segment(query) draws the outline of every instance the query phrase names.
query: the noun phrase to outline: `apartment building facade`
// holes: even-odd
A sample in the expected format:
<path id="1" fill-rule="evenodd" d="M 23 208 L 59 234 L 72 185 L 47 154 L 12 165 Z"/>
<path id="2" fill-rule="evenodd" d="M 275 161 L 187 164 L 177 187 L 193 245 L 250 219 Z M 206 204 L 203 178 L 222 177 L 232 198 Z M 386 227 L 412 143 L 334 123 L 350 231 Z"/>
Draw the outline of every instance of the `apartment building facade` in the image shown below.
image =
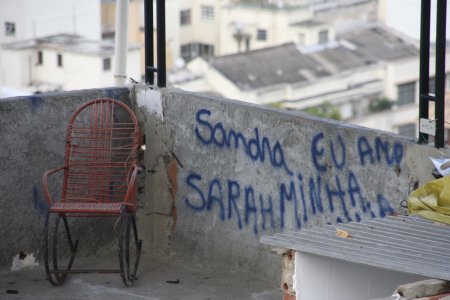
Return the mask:
<path id="1" fill-rule="evenodd" d="M 352 123 L 413 136 L 417 129 L 418 112 L 419 50 L 415 42 L 398 35 L 392 30 L 376 24 L 372 24 L 338 35 L 337 40 L 321 45 L 302 47 L 293 43 L 237 54 L 218 57 L 208 61 L 198 57 L 187 66 L 192 74 L 191 79 L 177 85 L 188 90 L 209 92 L 244 101 L 296 110 L 321 110 L 325 102 L 335 109 L 339 119 Z M 434 70 L 430 70 L 430 90 L 434 89 Z M 382 112 L 388 116 L 381 122 L 377 119 Z M 450 74 L 450 64 L 447 59 L 446 72 Z M 434 55 L 430 55 L 430 61 L 434 61 Z"/>
<path id="2" fill-rule="evenodd" d="M 62 33 L 79 35 L 89 39 L 101 39 L 100 0 L 42 0 L 38 1 L 32 0 L 0 0 L 1 11 L 0 16 L 0 44 L 52 35 Z"/>
<path id="3" fill-rule="evenodd" d="M 114 86 L 114 43 L 110 41 L 88 40 L 74 35 L 60 34 L 46 37 L 5 44 L 1 45 L 0 58 L 0 86 L 26 91 L 31 93 L 105 87 Z M 140 45 L 130 45 L 128 50 L 127 77 L 138 81 L 140 77 Z"/>

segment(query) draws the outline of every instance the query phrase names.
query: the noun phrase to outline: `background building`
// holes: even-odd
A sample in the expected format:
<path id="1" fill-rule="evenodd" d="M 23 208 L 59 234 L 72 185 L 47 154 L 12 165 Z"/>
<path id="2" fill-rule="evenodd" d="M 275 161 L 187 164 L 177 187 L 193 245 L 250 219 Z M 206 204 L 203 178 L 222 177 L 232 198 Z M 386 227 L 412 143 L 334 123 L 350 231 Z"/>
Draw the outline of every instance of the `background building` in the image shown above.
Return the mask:
<path id="1" fill-rule="evenodd" d="M 114 45 L 113 41 L 88 40 L 74 35 L 60 34 L 42 38 L 32 39 L 19 42 L 4 44 L 0 53 L 0 84 L 9 88 L 27 91 L 31 93 L 102 87 L 114 86 Z M 129 77 L 139 80 L 140 76 L 140 45 L 130 45 L 128 51 L 127 73 Z"/>
<path id="2" fill-rule="evenodd" d="M 415 39 L 420 40 L 420 33 L 421 1 L 407 0 L 398 0 L 394 1 L 384 0 L 378 0 L 378 19 L 386 25 Z M 436 1 L 430 1 L 431 5 L 430 40 L 435 41 L 436 31 Z M 447 39 L 450 37 L 450 23 L 447 21 L 446 25 Z M 450 11 L 447 9 L 447 19 L 450 20 Z"/>
<path id="3" fill-rule="evenodd" d="M 111 14 L 105 13 L 100 0 L 46 0 L 42 1 L 24 0 L 0 0 L 1 9 L 0 16 L 0 24 L 5 27 L 0 32 L 0 96 L 16 95 L 40 92 L 114 86 L 114 41 L 110 39 L 102 40 L 102 37 L 108 38 L 108 33 L 112 25 Z M 133 1 L 130 7 L 130 13 L 137 16 L 129 18 L 135 29 L 130 31 L 131 41 L 128 53 L 127 76 L 139 82 L 143 71 L 140 54 L 140 31 L 141 27 L 139 15 L 142 8 L 138 5 L 141 1 Z M 115 8 L 115 1 L 109 1 Z"/>
<path id="4" fill-rule="evenodd" d="M 100 0 L 42 0 L 38 1 L 32 0 L 0 0 L 0 5 L 1 9 L 0 16 L 0 43 L 4 43 L 34 38 L 63 33 L 79 35 L 89 39 L 101 39 Z"/>

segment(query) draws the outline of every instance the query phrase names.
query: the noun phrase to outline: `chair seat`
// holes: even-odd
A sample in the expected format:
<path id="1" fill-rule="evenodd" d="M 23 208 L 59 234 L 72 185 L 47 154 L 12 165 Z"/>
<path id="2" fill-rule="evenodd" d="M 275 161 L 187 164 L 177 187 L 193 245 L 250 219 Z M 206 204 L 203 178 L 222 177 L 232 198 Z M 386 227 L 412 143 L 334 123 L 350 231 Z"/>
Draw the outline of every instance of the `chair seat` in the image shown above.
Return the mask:
<path id="1" fill-rule="evenodd" d="M 92 214 L 90 213 L 99 214 L 120 214 L 120 212 L 124 203 L 106 203 L 84 202 L 58 202 L 52 204 L 50 208 L 51 212 L 60 213 L 83 213 Z"/>

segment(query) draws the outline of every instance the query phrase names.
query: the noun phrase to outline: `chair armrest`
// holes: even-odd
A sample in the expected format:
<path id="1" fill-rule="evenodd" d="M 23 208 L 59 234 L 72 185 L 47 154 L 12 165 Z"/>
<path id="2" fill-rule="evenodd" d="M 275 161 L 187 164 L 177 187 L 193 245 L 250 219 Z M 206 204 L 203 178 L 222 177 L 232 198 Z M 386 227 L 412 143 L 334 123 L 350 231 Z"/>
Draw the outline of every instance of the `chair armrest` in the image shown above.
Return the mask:
<path id="1" fill-rule="evenodd" d="M 66 166 L 62 166 L 57 168 L 49 170 L 45 172 L 44 173 L 42 177 L 42 182 L 43 192 L 46 199 L 49 205 L 53 205 L 53 201 L 50 195 L 49 189 L 48 186 L 48 176 L 58 172 L 66 168 L 64 167 Z"/>
<path id="2" fill-rule="evenodd" d="M 129 207 L 130 205 L 132 210 L 136 210 L 136 182 L 137 172 L 143 169 L 135 164 L 134 163 L 132 167 L 133 169 L 129 181 L 126 195 L 124 201 L 124 203 L 129 205 Z"/>

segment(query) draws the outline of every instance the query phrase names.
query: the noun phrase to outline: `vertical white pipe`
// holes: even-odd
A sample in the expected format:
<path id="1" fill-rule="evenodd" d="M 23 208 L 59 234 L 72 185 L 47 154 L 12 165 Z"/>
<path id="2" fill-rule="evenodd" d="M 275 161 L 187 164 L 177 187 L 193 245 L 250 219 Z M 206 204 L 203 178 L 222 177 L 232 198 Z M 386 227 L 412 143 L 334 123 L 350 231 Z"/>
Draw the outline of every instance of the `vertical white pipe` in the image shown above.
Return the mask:
<path id="1" fill-rule="evenodd" d="M 125 86 L 125 81 L 127 62 L 126 58 L 127 58 L 128 20 L 128 8 L 129 0 L 117 0 L 116 9 L 116 18 L 115 41 L 115 63 L 114 67 L 115 83 L 116 86 Z"/>

